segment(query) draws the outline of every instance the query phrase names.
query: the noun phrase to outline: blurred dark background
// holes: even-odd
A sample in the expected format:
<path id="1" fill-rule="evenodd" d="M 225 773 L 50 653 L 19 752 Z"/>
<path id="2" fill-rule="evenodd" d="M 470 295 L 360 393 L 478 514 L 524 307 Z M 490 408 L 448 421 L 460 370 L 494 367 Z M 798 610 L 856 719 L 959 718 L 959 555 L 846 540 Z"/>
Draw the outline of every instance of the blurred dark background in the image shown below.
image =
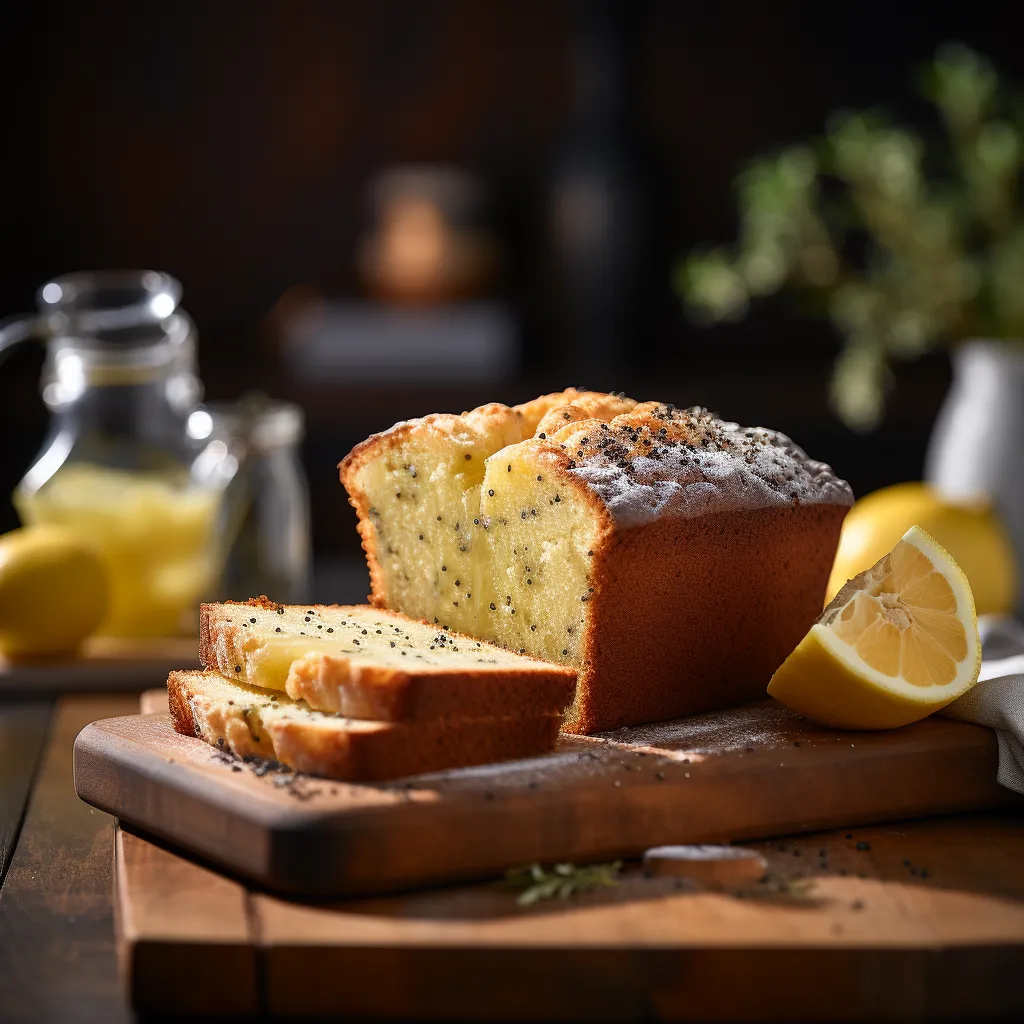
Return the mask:
<path id="1" fill-rule="evenodd" d="M 302 404 L 308 417 L 303 456 L 312 491 L 316 550 L 354 554 L 358 540 L 334 466 L 356 441 L 398 419 L 495 400 L 511 402 L 574 383 L 714 409 L 729 418 L 781 428 L 851 481 L 857 493 L 920 475 L 925 439 L 950 377 L 944 358 L 929 359 L 897 374 L 896 396 L 883 427 L 865 438 L 851 433 L 827 410 L 826 383 L 838 341 L 828 323 L 800 321 L 782 303 L 758 310 L 740 325 L 705 332 L 688 323 L 671 284 L 676 260 L 694 245 L 735 236 L 732 176 L 748 157 L 820 131 L 832 109 L 880 104 L 913 119 L 912 74 L 945 40 L 963 40 L 1019 80 L 1020 48 L 996 5 L 782 2 L 772 4 L 594 3 L 521 0 L 350 3 L 303 0 L 73 3 L 36 0 L 4 14 L 0 133 L 3 139 L 1 315 L 29 310 L 38 285 L 68 270 L 146 266 L 178 276 L 200 335 L 200 366 L 208 398 L 232 398 L 253 386 Z M 425 373 L 382 344 L 376 367 L 304 358 L 312 323 L 320 332 L 317 350 L 350 344 L 353 330 L 387 342 L 391 311 L 429 319 L 433 336 L 444 335 L 468 304 L 486 313 L 481 345 L 495 343 L 506 355 L 470 373 L 456 351 Z M 411 190 L 443 217 L 422 230 L 475 237 L 466 275 L 430 285 L 388 282 L 388 210 Z M 47 417 L 38 394 L 41 349 L 17 351 L 0 369 L 0 531 L 17 525 L 8 496 L 38 449 Z"/>

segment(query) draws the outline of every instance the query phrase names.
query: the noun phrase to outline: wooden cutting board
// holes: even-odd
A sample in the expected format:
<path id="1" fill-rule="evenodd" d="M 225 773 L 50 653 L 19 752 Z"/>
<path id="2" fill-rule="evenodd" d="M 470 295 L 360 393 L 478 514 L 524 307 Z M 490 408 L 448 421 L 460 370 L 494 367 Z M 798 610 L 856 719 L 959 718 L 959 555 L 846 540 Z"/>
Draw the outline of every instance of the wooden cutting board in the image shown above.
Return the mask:
<path id="1" fill-rule="evenodd" d="M 96 721 L 81 732 L 75 746 L 75 786 L 82 800 L 244 877 L 279 891 L 309 895 L 379 893 L 456 880 L 498 875 L 507 867 L 535 862 L 589 862 L 636 855 L 652 845 L 761 837 L 1007 805 L 1017 798 L 996 783 L 997 745 L 992 731 L 936 717 L 893 732 L 855 733 L 824 730 L 770 700 L 741 708 L 592 737 L 564 737 L 552 756 L 431 774 L 389 784 L 348 784 L 270 771 L 229 758 L 196 739 L 175 734 L 165 713 Z"/>
<path id="2" fill-rule="evenodd" d="M 515 893 L 489 885 L 434 889 L 405 895 L 333 902 L 283 899 L 263 894 L 128 832 L 116 833 L 115 895 L 120 953 L 131 1007 L 141 1014 L 255 1014 L 446 1020 L 661 1019 L 887 1020 L 1021 1018 L 1024 1000 L 1018 972 L 1024 959 L 1024 824 L 1018 814 L 905 822 L 751 844 L 768 860 L 770 884 L 709 892 L 684 879 L 646 878 L 628 866 L 615 886 L 528 906 L 517 905 Z"/>

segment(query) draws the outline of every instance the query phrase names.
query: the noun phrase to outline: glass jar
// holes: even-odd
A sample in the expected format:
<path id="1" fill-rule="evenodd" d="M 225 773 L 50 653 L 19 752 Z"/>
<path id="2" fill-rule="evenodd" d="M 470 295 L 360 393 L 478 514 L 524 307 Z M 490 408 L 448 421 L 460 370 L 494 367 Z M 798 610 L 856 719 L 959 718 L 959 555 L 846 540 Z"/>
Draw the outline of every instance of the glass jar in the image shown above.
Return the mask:
<path id="1" fill-rule="evenodd" d="M 310 519 L 308 486 L 299 456 L 299 446 L 304 434 L 304 417 L 301 408 L 293 404 L 275 401 L 260 393 L 252 393 L 233 403 L 212 403 L 191 415 L 189 432 L 197 441 L 209 436 L 213 452 L 223 449 L 238 468 L 230 487 L 231 500 L 225 506 L 222 529 L 224 552 L 217 589 L 220 598 L 242 600 L 264 593 L 280 603 L 300 603 L 311 599 Z"/>
<path id="2" fill-rule="evenodd" d="M 150 270 L 75 274 L 46 283 L 38 293 L 39 316 L 12 321 L 0 328 L 0 350 L 35 335 L 47 341 L 41 393 L 52 417 L 41 452 L 14 492 L 13 501 L 24 524 L 53 523 L 73 529 L 98 549 L 107 565 L 112 585 L 111 606 L 99 632 L 123 636 L 166 635 L 195 627 L 196 603 L 214 587 L 219 560 L 217 528 L 224 494 L 236 467 L 207 445 L 201 453 L 185 427 L 203 391 L 196 373 L 195 332 L 191 320 L 178 306 L 182 292 L 177 280 Z"/>

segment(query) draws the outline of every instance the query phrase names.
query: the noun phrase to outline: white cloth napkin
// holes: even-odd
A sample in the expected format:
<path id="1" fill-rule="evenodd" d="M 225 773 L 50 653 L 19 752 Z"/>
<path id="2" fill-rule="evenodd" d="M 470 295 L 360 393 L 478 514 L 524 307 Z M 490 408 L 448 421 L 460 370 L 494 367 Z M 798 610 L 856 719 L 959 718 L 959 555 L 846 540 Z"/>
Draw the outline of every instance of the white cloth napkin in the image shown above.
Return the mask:
<path id="1" fill-rule="evenodd" d="M 979 681 L 971 690 L 948 705 L 939 713 L 945 716 L 987 726 L 995 729 L 999 750 L 997 780 L 1000 784 L 1024 795 L 1024 628 L 1012 619 L 990 618 L 979 621 L 983 644 L 983 658 Z"/>

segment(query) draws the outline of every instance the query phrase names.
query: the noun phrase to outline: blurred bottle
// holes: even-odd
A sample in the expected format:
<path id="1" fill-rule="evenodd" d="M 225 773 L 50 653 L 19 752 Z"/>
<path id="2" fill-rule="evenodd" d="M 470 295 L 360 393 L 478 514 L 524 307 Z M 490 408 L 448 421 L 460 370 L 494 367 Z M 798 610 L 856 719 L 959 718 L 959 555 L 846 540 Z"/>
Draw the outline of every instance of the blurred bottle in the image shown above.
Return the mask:
<path id="1" fill-rule="evenodd" d="M 457 168 L 441 166 L 414 166 L 390 169 L 377 177 L 369 190 L 375 220 L 358 248 L 357 265 L 363 283 L 370 295 L 382 301 L 401 304 L 431 304 L 481 297 L 493 282 L 498 264 L 497 246 L 482 222 L 483 189 L 472 175 Z"/>
<path id="2" fill-rule="evenodd" d="M 285 366 L 298 380 L 349 387 L 370 383 L 376 386 L 454 387 L 503 380 L 517 372 L 519 361 L 519 327 L 513 312 L 492 294 L 500 263 L 500 250 L 485 214 L 485 188 L 470 172 L 450 166 L 391 167 L 373 178 L 369 191 L 372 219 L 357 248 L 355 259 L 364 298 L 330 297 L 308 286 L 293 287 L 279 299 L 274 318 Z"/>

